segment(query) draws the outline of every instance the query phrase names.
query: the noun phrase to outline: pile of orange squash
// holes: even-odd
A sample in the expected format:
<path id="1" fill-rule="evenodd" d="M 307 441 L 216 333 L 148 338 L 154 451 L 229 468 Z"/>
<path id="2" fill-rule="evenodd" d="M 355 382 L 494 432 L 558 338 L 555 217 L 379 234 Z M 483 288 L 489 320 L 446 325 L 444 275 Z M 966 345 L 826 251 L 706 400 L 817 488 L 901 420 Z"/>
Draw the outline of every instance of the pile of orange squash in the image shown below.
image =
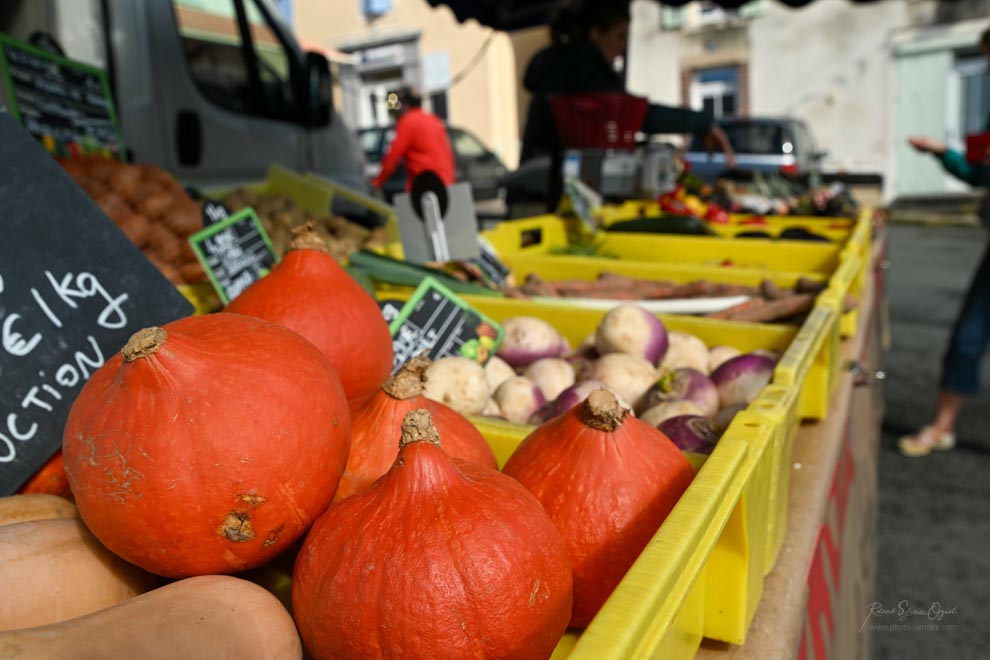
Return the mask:
<path id="1" fill-rule="evenodd" d="M 391 339 L 375 301 L 343 271 L 310 230 L 299 230 L 285 259 L 221 313 L 191 317 L 140 330 L 90 378 L 76 398 L 66 423 L 61 457 L 73 501 L 41 493 L 0 499 L 0 657 L 182 657 L 301 658 L 407 657 L 549 657 L 568 627 L 587 626 L 693 478 L 687 460 L 659 430 L 635 419 L 604 389 L 570 411 L 535 430 L 500 472 L 480 433 L 463 417 L 442 403 L 422 398 L 427 361 L 419 357 L 392 376 Z M 635 464 L 617 462 L 623 454 L 638 456 Z"/>

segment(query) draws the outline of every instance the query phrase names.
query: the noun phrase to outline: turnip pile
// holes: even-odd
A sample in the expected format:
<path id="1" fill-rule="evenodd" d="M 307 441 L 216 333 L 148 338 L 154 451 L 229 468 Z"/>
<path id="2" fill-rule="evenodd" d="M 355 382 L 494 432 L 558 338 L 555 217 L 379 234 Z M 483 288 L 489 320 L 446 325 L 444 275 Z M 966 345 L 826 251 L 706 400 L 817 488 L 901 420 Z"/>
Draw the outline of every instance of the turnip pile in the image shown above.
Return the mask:
<path id="1" fill-rule="evenodd" d="M 736 414 L 747 407 L 770 380 L 780 353 L 767 350 L 745 352 L 728 345 L 711 346 L 689 332 L 669 331 L 658 317 L 633 304 L 622 304 L 605 315 L 594 333 L 571 351 L 565 338 L 547 321 L 526 315 L 505 320 L 506 340 L 484 368 L 452 362 L 450 358 L 436 361 L 427 378 L 453 379 L 444 383 L 427 383 L 427 395 L 468 414 L 482 414 L 520 424 L 538 425 L 558 417 L 585 400 L 591 392 L 604 387 L 615 394 L 620 404 L 647 423 L 665 432 L 682 450 L 709 454 Z"/>

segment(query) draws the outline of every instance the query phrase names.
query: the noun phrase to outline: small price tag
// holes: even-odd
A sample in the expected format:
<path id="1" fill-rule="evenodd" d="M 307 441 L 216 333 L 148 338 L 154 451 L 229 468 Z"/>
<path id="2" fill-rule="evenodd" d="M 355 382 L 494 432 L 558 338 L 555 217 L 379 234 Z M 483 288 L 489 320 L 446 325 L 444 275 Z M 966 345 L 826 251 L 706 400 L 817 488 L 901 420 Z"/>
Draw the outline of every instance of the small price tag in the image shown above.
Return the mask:
<path id="1" fill-rule="evenodd" d="M 247 208 L 227 218 L 209 226 L 190 237 L 189 241 L 197 257 L 202 264 L 223 303 L 228 303 L 254 282 L 267 274 L 277 261 L 270 241 L 253 209 Z"/>
<path id="2" fill-rule="evenodd" d="M 426 277 L 389 326 L 392 335 L 394 357 L 393 372 L 413 357 L 425 351 L 430 358 L 434 360 L 444 357 L 465 357 L 483 364 L 494 354 L 504 335 L 504 331 L 501 326 L 469 305 L 433 278 Z M 387 313 L 383 306 L 383 315 Z"/>
<path id="3" fill-rule="evenodd" d="M 480 254 L 478 258 L 469 261 L 477 266 L 488 281 L 498 286 L 505 286 L 511 271 L 499 258 L 497 253 L 494 248 L 488 240 L 482 236 L 478 236 L 477 240 L 479 246 Z"/>

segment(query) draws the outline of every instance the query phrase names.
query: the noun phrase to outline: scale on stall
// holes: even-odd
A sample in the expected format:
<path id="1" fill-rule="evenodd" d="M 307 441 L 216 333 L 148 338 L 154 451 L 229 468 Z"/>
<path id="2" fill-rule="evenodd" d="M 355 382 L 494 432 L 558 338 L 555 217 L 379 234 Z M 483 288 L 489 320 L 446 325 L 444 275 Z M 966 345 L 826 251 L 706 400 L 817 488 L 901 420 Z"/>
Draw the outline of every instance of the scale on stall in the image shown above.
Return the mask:
<path id="1" fill-rule="evenodd" d="M 399 229 L 405 260 L 411 263 L 445 262 L 478 258 L 480 253 L 477 237 L 477 220 L 470 187 L 468 183 L 459 183 L 447 186 L 434 171 L 425 171 L 414 178 L 410 192 L 396 195 L 395 200 Z"/>
<path id="2" fill-rule="evenodd" d="M 655 197 L 674 190 L 678 175 L 672 146 L 664 144 L 636 145 L 636 136 L 648 110 L 648 99 L 624 93 L 563 94 L 552 95 L 549 100 L 560 142 L 564 149 L 563 164 L 564 192 L 575 190 L 567 182 L 578 181 L 605 198 L 615 200 Z"/>

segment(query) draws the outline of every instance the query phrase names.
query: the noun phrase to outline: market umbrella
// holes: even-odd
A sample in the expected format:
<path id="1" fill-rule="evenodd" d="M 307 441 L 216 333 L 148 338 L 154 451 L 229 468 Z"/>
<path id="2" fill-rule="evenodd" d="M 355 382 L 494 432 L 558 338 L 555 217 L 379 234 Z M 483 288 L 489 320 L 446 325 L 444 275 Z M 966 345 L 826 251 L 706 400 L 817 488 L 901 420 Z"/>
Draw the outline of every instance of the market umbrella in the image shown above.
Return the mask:
<path id="1" fill-rule="evenodd" d="M 447 5 L 452 11 L 460 22 L 473 19 L 486 26 L 501 31 L 513 31 L 546 24 L 558 0 L 426 0 L 433 6 Z M 714 0 L 715 4 L 727 9 L 737 9 L 750 0 Z M 790 7 L 801 7 L 815 0 L 775 0 Z M 663 5 L 680 6 L 688 4 L 691 0 L 663 0 Z M 848 0 L 857 4 L 879 1 L 877 0 Z"/>

